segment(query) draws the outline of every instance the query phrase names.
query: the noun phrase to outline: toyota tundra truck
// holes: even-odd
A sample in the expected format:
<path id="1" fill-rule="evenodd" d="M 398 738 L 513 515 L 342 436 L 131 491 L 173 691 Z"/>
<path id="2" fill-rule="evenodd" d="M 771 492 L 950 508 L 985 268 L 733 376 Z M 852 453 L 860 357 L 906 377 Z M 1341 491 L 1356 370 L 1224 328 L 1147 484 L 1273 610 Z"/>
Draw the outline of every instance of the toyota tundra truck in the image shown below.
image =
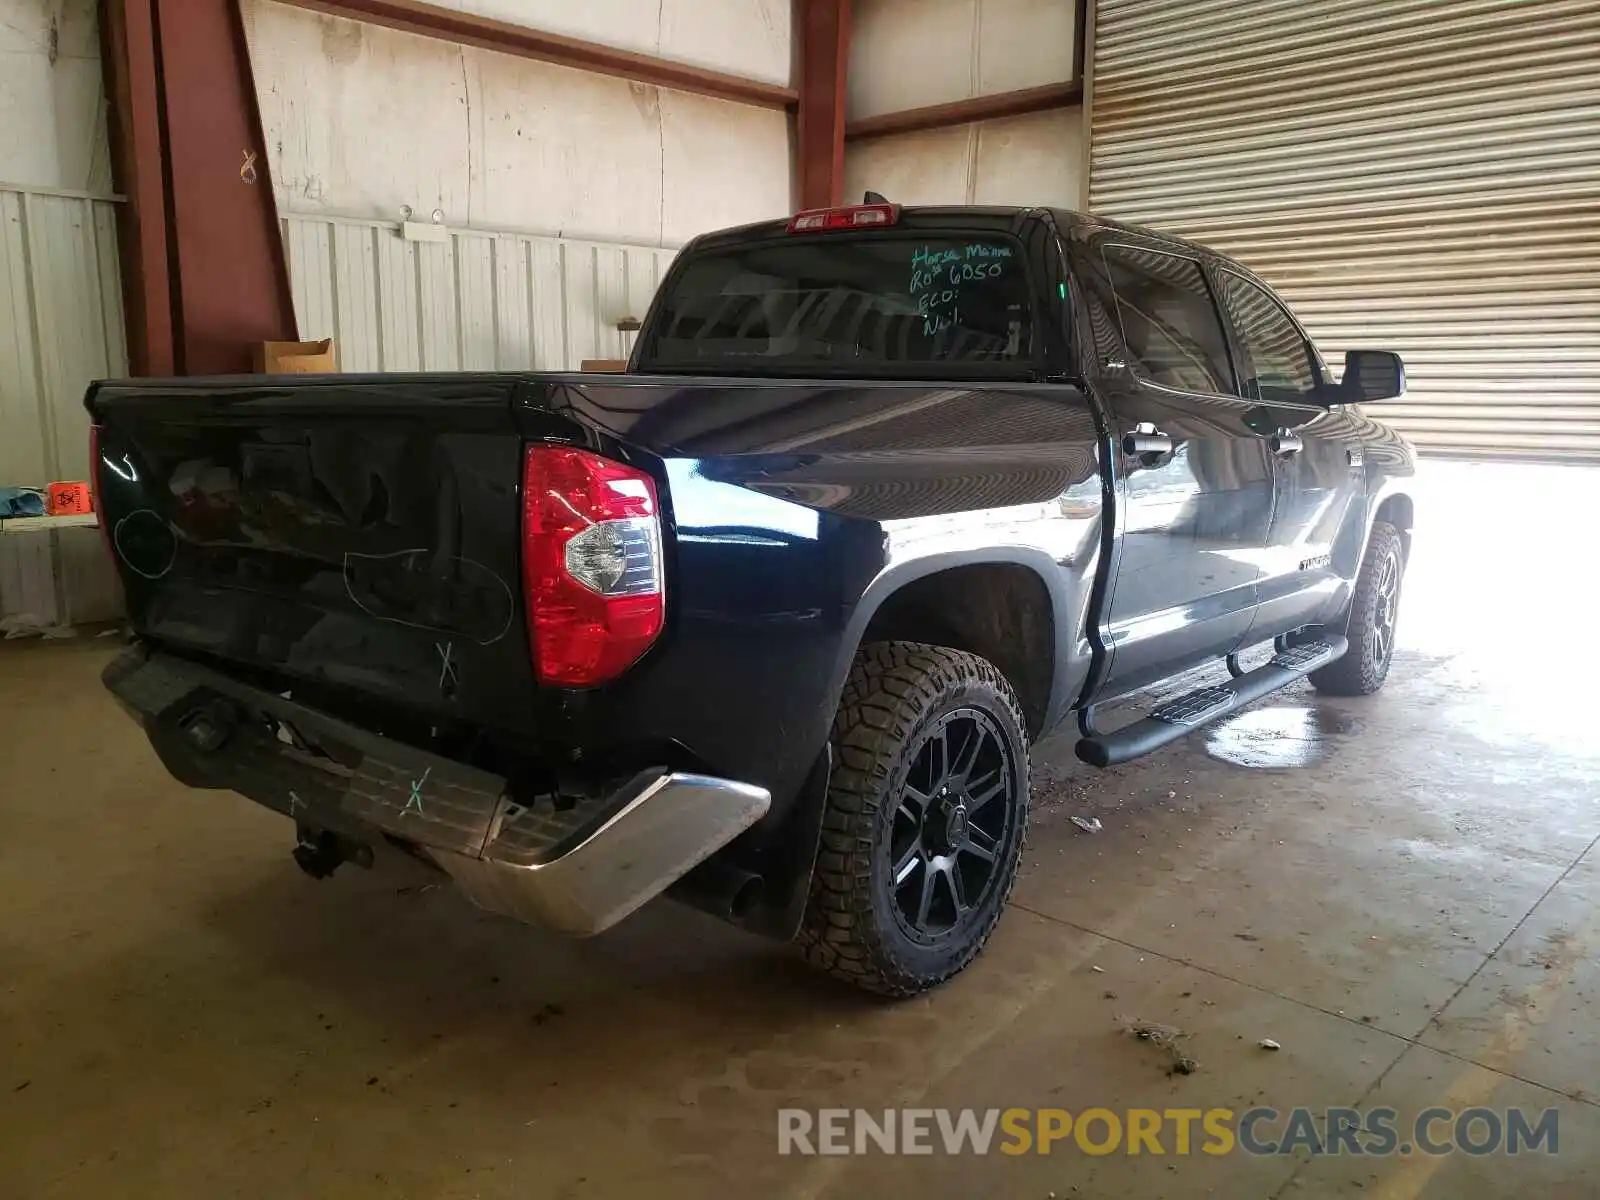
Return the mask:
<path id="1" fill-rule="evenodd" d="M 1030 746 L 1075 724 L 1077 757 L 1102 768 L 1149 753 L 1301 677 L 1336 696 L 1373 693 L 1389 672 L 1413 516 L 1413 451 L 1363 409 L 1404 392 L 1401 360 L 1389 352 L 1350 350 L 1337 378 L 1274 290 L 1242 265 L 1198 245 L 1090 216 L 1044 208 L 911 207 L 868 202 L 710 234 L 685 247 L 662 282 L 623 374 L 485 373 L 225 377 L 101 382 L 90 388 L 95 492 L 137 640 L 103 678 L 183 785 L 237 792 L 289 818 L 296 860 L 314 878 L 394 850 L 427 862 L 482 907 L 569 935 L 598 934 L 664 892 L 766 936 L 795 941 L 815 966 L 872 991 L 905 996 L 938 984 L 971 963 L 998 922 L 1017 873 L 1030 804 Z M 1128 701 L 1154 689 L 1166 696 L 1146 712 Z"/>

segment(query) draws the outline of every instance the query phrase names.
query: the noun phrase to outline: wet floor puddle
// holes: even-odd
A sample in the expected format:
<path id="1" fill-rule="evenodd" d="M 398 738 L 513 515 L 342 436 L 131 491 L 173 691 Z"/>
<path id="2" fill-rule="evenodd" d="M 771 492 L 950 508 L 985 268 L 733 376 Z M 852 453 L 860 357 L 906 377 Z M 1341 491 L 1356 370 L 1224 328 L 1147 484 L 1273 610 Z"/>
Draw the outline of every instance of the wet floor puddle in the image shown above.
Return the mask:
<path id="1" fill-rule="evenodd" d="M 1323 760 L 1334 739 L 1356 733 L 1359 721 L 1351 714 L 1329 707 L 1275 706 L 1249 711 L 1214 728 L 1206 738 L 1205 752 L 1216 760 L 1252 769 L 1291 769 L 1313 765 Z"/>

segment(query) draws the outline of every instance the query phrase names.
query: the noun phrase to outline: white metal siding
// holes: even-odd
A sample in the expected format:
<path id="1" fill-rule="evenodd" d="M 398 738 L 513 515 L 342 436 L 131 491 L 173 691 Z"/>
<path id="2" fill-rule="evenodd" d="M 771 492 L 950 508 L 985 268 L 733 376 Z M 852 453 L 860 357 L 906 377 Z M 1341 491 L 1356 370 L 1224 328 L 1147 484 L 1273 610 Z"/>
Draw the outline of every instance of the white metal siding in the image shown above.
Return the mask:
<path id="1" fill-rule="evenodd" d="M 784 112 L 674 91 L 261 0 L 241 2 L 279 214 L 400 221 L 406 210 L 464 229 L 509 229 L 552 237 L 653 246 L 677 245 L 704 231 L 789 215 L 792 210 L 791 116 Z M 784 80 L 789 76 L 788 0 L 508 0 L 463 0 L 458 6 L 537 29 L 585 28 L 668 57 L 720 62 L 724 70 Z M 568 16 L 549 25 L 542 19 L 559 8 Z M 722 61 L 738 37 L 742 54 Z"/>
<path id="2" fill-rule="evenodd" d="M 846 106 L 849 120 L 1072 80 L 1077 0 L 854 0 Z M 907 134 L 849 141 L 845 150 L 843 195 L 852 200 L 873 189 L 903 204 L 1055 205 L 1079 210 L 1085 203 L 1081 109 L 1075 107 Z"/>
<path id="3" fill-rule="evenodd" d="M 619 333 L 616 322 L 625 317 L 642 318 L 675 250 L 594 243 L 510 233 L 452 229 L 444 242 L 403 241 L 395 224 L 297 215 L 283 220 L 292 291 L 302 338 L 337 338 L 342 371 L 491 370 L 577 370 L 583 359 L 627 357 L 633 335 Z"/>
<path id="4" fill-rule="evenodd" d="M 94 379 L 127 374 L 113 201 L 82 194 L 0 186 L 0 485 L 41 487 L 52 481 L 88 479 L 88 419 L 81 402 L 87 386 Z M 54 532 L 0 535 L 0 617 L 29 615 L 60 624 L 107 619 L 117 614 L 121 599 L 97 529 L 81 528 Z"/>
<path id="5" fill-rule="evenodd" d="M 1396 349 L 1407 361 L 1409 396 L 1373 409 L 1428 451 L 1458 455 L 1600 460 L 1600 2 L 1581 0 L 1096 0 L 1090 198 L 1092 210 L 1203 241 L 1246 262 L 1278 287 L 1335 365 L 1351 347 Z"/>

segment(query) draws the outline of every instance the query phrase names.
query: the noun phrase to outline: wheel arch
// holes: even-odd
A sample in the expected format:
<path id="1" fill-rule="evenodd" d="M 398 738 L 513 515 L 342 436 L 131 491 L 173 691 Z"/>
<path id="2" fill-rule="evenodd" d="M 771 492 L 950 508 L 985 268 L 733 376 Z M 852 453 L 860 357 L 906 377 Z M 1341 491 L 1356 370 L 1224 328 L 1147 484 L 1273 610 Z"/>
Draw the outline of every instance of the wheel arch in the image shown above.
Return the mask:
<path id="1" fill-rule="evenodd" d="M 1404 559 L 1409 561 L 1412 543 L 1412 531 L 1415 512 L 1413 499 L 1408 492 L 1394 491 L 1383 498 L 1377 506 L 1373 518 L 1373 522 L 1385 522 L 1395 526 L 1400 534 Z M 1370 540 L 1370 528 L 1368 534 Z"/>
<path id="2" fill-rule="evenodd" d="M 1011 685 L 1023 707 L 1029 737 L 1035 740 L 1057 723 L 1081 687 L 1088 668 L 1088 647 L 1082 629 L 1090 572 L 1079 578 L 1079 588 L 1070 589 L 1060 566 L 1041 551 L 1007 547 L 930 556 L 891 568 L 875 579 L 855 608 L 836 666 L 832 696 L 839 696 L 855 655 L 864 643 L 886 640 L 920 641 L 977 654 L 993 663 Z"/>

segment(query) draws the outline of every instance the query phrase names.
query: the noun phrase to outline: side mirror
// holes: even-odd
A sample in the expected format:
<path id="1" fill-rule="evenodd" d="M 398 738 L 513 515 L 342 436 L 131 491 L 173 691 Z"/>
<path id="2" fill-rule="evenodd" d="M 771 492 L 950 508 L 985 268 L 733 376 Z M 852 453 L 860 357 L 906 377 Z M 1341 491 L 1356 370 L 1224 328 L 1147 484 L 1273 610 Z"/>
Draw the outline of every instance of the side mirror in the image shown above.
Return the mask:
<path id="1" fill-rule="evenodd" d="M 1339 388 L 1340 400 L 1345 403 L 1361 403 L 1398 398 L 1405 394 L 1405 372 L 1401 358 L 1393 352 L 1372 350 L 1350 350 L 1346 352 L 1344 373 Z"/>

